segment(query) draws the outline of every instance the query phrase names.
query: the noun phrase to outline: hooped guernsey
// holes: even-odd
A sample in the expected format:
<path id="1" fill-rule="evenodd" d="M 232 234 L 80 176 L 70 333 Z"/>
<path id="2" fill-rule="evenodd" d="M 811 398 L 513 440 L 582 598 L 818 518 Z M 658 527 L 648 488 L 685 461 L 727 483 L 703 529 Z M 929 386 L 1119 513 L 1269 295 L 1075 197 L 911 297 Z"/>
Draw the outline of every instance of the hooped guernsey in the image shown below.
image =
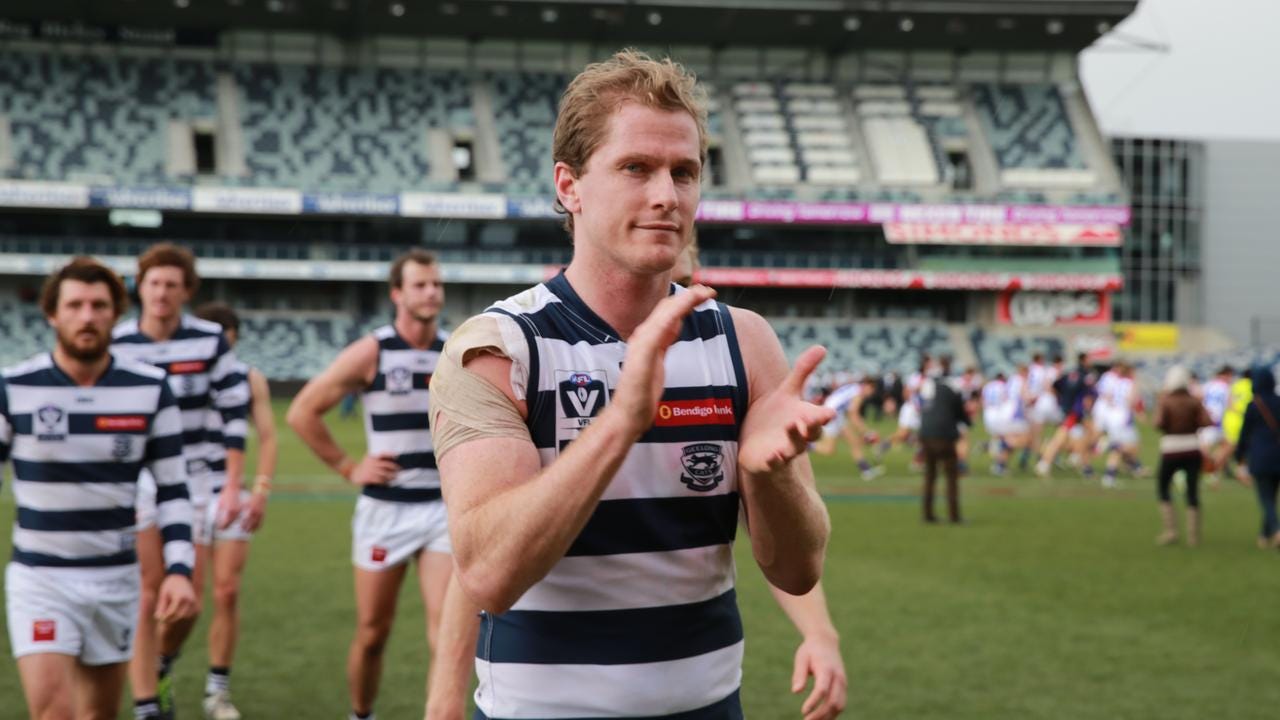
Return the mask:
<path id="1" fill-rule="evenodd" d="M 709 299 L 684 319 L 679 336 L 665 355 L 665 385 L 653 425 L 631 448 L 588 521 L 563 558 L 504 614 L 484 614 L 477 646 L 477 705 L 484 718 L 678 717 L 684 720 L 741 718 L 739 692 L 744 641 L 736 597 L 732 549 L 740 508 L 737 465 L 738 439 L 749 401 L 744 366 L 729 308 Z M 515 367 L 527 369 L 523 391 L 528 404 L 527 428 L 546 467 L 608 406 L 627 348 L 620 335 L 584 304 L 563 274 L 491 307 L 484 314 L 498 319 Z"/>

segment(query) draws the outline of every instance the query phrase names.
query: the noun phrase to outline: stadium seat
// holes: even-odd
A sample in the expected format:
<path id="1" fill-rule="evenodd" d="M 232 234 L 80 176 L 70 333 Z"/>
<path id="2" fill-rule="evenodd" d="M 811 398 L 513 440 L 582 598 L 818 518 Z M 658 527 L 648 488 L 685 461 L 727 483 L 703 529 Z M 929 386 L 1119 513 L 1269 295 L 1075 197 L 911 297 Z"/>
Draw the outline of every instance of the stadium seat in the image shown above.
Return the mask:
<path id="1" fill-rule="evenodd" d="M 1007 185 L 1026 187 L 1086 187 L 1095 182 L 1094 174 L 1087 168 L 1062 97 L 1055 85 L 1044 83 L 1010 84 L 985 83 L 972 85 L 975 106 L 1000 168 L 1002 181 Z"/>
<path id="2" fill-rule="evenodd" d="M 473 129 L 469 83 L 462 75 L 389 68 L 335 67 L 257 63 L 237 66 L 235 76 L 242 93 L 241 118 L 246 144 L 246 160 L 252 184 L 281 187 L 392 192 L 419 187 L 429 178 L 431 163 L 427 131 L 432 128 L 451 130 Z"/>
<path id="3" fill-rule="evenodd" d="M 821 367 L 822 373 L 864 373 L 879 374 L 890 371 L 904 373 L 917 369 L 921 353 L 928 353 L 936 357 L 953 354 L 946 326 L 936 323 L 904 323 L 785 318 L 771 318 L 770 322 L 778 334 L 788 358 L 791 362 L 810 345 L 819 344 L 827 348 L 828 354 Z"/>
<path id="4" fill-rule="evenodd" d="M 207 120 L 215 119 L 215 68 L 212 62 L 172 58 L 134 58 L 93 54 L 26 53 L 6 50 L 0 53 L 0 115 L 8 119 L 12 157 L 7 175 L 17 178 L 68 181 L 89 181 L 127 185 L 154 185 L 172 181 L 166 175 L 166 146 L 170 119 Z"/>
<path id="5" fill-rule="evenodd" d="M 984 376 L 990 377 L 1000 372 L 1010 374 L 1021 364 L 1029 363 L 1033 354 L 1038 352 L 1043 354 L 1047 360 L 1059 355 L 1066 356 L 1066 348 L 1062 338 L 1054 336 L 1040 336 L 1032 334 L 992 334 L 979 327 L 972 330 L 970 336 L 974 352 Z"/>

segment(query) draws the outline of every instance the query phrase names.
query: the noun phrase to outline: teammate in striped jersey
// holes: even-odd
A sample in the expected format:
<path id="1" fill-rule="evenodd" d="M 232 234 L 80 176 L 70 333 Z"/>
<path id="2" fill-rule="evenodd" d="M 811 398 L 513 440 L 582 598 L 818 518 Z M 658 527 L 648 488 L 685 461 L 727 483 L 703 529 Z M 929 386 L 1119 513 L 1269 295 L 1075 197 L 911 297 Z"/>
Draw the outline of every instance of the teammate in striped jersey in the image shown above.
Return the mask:
<path id="1" fill-rule="evenodd" d="M 822 348 L 807 349 L 790 372 L 776 336 L 761 316 L 717 303 L 708 287 L 681 288 L 670 282 L 672 266 L 691 238 L 706 148 L 705 107 L 693 79 L 676 64 L 627 50 L 584 70 L 565 91 L 554 136 L 555 188 L 573 239 L 574 257 L 564 274 L 504 301 L 460 328 L 447 346 L 433 386 L 433 424 L 461 588 L 485 611 L 477 653 L 479 717 L 620 717 L 739 718 L 743 632 L 735 597 L 732 546 L 741 508 L 757 562 L 770 584 L 794 596 L 809 593 L 819 581 L 830 526 L 805 451 L 835 412 L 802 400 L 804 382 L 824 356 Z M 823 693 L 805 712 L 812 719 L 836 715 Z"/>
<path id="2" fill-rule="evenodd" d="M 157 517 L 162 530 L 164 566 L 155 611 L 168 620 L 195 613 L 195 597 L 189 578 L 194 558 L 191 542 L 191 512 L 181 451 L 181 423 L 177 403 L 157 368 L 112 357 L 108 351 L 111 328 L 128 301 L 123 283 L 111 270 L 90 258 L 77 258 L 46 279 L 40 303 L 57 337 L 54 349 L 4 371 L 0 379 L 0 460 L 12 460 L 17 516 L 13 533 L 13 556 L 4 578 L 9 635 L 31 718 L 113 718 L 118 711 L 138 613 L 140 586 L 135 546 L 134 507 L 139 469 L 148 468 L 157 483 Z"/>
<path id="3" fill-rule="evenodd" d="M 362 488 L 353 520 L 353 555 L 357 612 L 356 631 L 349 650 L 347 672 L 353 718 L 372 718 L 382 667 L 383 650 L 392 628 L 396 599 L 410 561 L 415 560 L 426 613 L 429 646 L 434 654 L 441 607 L 452 570 L 451 550 L 428 418 L 430 399 L 427 388 L 445 339 L 438 324 L 445 293 L 436 256 L 416 248 L 396 259 L 390 267 L 390 296 L 395 308 L 395 321 L 350 344 L 323 373 L 309 381 L 295 398 L 286 417 L 289 424 L 318 457 L 347 480 Z M 351 392 L 362 392 L 368 453 L 358 462 L 337 445 L 322 417 Z"/>
<path id="4" fill-rule="evenodd" d="M 144 362 L 168 371 L 168 385 L 177 399 L 182 416 L 183 455 L 189 480 L 195 524 L 193 530 L 196 549 L 192 578 L 199 603 L 211 552 L 203 525 L 209 505 L 214 505 L 217 524 L 225 528 L 238 515 L 249 387 L 219 326 L 183 313 L 183 308 L 199 287 L 194 258 L 187 249 L 168 243 L 153 244 L 138 260 L 137 288 L 142 307 L 139 319 L 122 322 L 115 329 L 111 351 L 116 357 Z M 174 706 L 170 670 L 197 618 L 155 624 L 150 595 L 159 580 L 159 533 L 155 527 L 150 477 L 143 473 L 138 511 L 139 549 L 144 591 L 138 630 L 138 648 L 130 667 L 137 718 L 172 716 Z M 226 449 L 226 462 L 210 463 L 210 412 L 218 412 L 222 426 L 222 443 Z"/>
<path id="5" fill-rule="evenodd" d="M 242 574 L 248 558 L 249 541 L 263 522 L 278 455 L 275 425 L 267 379 L 260 371 L 241 362 L 236 372 L 246 377 L 250 390 L 250 422 L 253 426 L 258 445 L 256 473 L 252 490 L 241 490 L 239 515 L 226 529 L 216 529 L 216 505 L 209 504 L 201 527 L 206 536 L 196 540 L 217 548 L 212 557 L 212 578 L 214 606 L 208 637 L 209 662 L 203 706 L 206 717 L 212 720 L 238 720 L 241 716 L 230 697 L 230 673 L 239 634 L 239 599 Z M 234 349 L 240 336 L 239 318 L 232 308 L 223 303 L 209 302 L 196 309 L 197 318 L 220 325 L 229 346 Z M 209 410 L 211 466 L 225 464 L 226 452 L 221 436 L 222 426 L 221 414 L 214 410 Z"/>

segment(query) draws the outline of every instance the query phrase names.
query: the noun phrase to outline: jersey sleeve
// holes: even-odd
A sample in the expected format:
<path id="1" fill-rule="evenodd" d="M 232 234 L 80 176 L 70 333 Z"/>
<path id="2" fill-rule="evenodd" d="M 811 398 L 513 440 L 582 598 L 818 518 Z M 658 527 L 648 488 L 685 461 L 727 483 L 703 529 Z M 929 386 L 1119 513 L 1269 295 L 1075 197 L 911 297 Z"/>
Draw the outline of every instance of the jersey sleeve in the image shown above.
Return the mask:
<path id="1" fill-rule="evenodd" d="M 162 537 L 166 574 L 191 575 L 195 555 L 192 540 L 193 509 L 190 501 L 184 461 L 182 454 L 182 428 L 180 411 L 168 383 L 160 384 L 160 398 L 145 450 L 144 463 L 155 479 L 156 489 L 157 523 Z"/>
<path id="2" fill-rule="evenodd" d="M 13 427 L 10 417 L 8 404 L 7 385 L 4 379 L 0 376 L 0 462 L 6 461 L 9 457 L 13 439 Z"/>
<path id="3" fill-rule="evenodd" d="M 250 399 L 250 392 L 245 366 L 239 361 L 223 337 L 219 337 L 217 355 L 214 360 L 210 374 L 211 389 L 213 404 L 222 417 L 223 425 L 223 442 L 226 449 L 244 451 L 246 444 L 246 440 Z"/>

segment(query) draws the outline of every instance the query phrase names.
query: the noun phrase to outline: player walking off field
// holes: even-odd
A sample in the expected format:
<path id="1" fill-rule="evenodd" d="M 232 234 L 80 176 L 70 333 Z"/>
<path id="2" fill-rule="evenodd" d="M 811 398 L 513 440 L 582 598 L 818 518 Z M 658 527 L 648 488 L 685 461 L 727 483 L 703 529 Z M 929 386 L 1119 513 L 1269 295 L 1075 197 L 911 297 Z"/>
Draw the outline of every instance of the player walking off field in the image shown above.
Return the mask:
<path id="1" fill-rule="evenodd" d="M 239 515 L 249 390 L 242 368 L 218 326 L 182 312 L 196 292 L 200 281 L 191 251 L 166 242 L 150 247 L 138 260 L 137 289 L 142 308 L 138 318 L 120 323 L 114 330 L 111 352 L 118 357 L 153 365 L 167 372 L 167 381 L 181 409 L 183 450 L 194 516 L 195 563 L 192 576 L 199 610 L 207 570 L 213 560 L 212 530 L 227 528 Z M 154 619 L 154 593 L 161 580 L 160 545 L 162 536 L 155 522 L 156 493 L 153 480 L 144 472 L 140 480 L 138 511 L 138 548 L 143 580 L 143 599 L 140 609 L 137 651 L 130 666 L 137 718 L 174 717 L 175 705 L 171 669 L 196 622 L 195 616 L 157 625 Z"/>
<path id="2" fill-rule="evenodd" d="M 155 487 L 154 520 L 163 539 L 161 577 L 151 611 L 169 622 L 193 614 L 196 602 L 190 579 L 194 557 L 191 541 L 192 512 L 184 465 L 180 406 L 159 369 L 109 354 L 111 328 L 128 304 L 125 286 L 114 272 L 90 258 L 76 258 L 46 279 L 40 305 L 56 336 L 56 347 L 0 374 L 0 460 L 11 460 L 17 513 L 13 533 L 13 554 L 4 578 L 8 629 L 31 719 L 116 718 L 128 662 L 133 652 L 142 593 L 135 544 L 135 502 L 140 470 L 145 468 Z M 16 698 L 3 701 L 5 717 L 17 716 Z"/>
<path id="3" fill-rule="evenodd" d="M 732 546 L 741 511 L 757 562 L 770 584 L 794 596 L 808 593 L 819 580 L 830 525 L 804 452 L 835 412 L 801 400 L 805 380 L 825 353 L 810 347 L 789 373 L 778 339 L 761 316 L 717 303 L 707 287 L 680 288 L 671 282 L 671 269 L 691 237 L 706 149 L 705 106 L 693 79 L 677 65 L 628 51 L 583 70 L 564 94 L 553 143 L 557 199 L 573 237 L 574 257 L 563 274 L 493 306 L 461 328 L 449 342 L 434 384 L 433 418 L 460 585 L 484 612 L 477 651 L 479 718 L 620 717 L 739 718 L 743 632 L 734 589 Z"/>
<path id="4" fill-rule="evenodd" d="M 224 529 L 216 529 L 215 506 L 208 507 L 201 529 L 206 535 L 197 541 L 215 546 L 212 563 L 214 611 L 209 630 L 209 669 L 207 674 L 203 707 L 206 717 L 212 720 L 239 720 L 241 715 L 231 700 L 230 682 L 231 668 L 239 635 L 239 603 L 242 575 L 248 558 L 249 542 L 264 520 L 278 453 L 274 419 L 267 380 L 260 371 L 240 362 L 235 372 L 246 377 L 250 391 L 248 422 L 253 426 L 258 443 L 256 472 L 252 490 L 241 490 L 239 516 Z M 230 307 L 213 301 L 197 308 L 196 315 L 201 319 L 219 325 L 229 345 L 234 348 L 240 336 L 239 318 Z M 221 440 L 221 414 L 210 410 L 210 465 L 216 467 L 225 462 L 225 447 Z"/>
<path id="5" fill-rule="evenodd" d="M 415 559 L 426 615 L 429 648 L 434 653 L 441 609 L 452 569 L 450 542 L 428 416 L 431 400 L 428 386 L 446 337 L 438 328 L 445 295 L 436 256 L 417 248 L 395 259 L 389 270 L 390 299 L 395 307 L 394 321 L 347 346 L 325 371 L 307 383 L 295 398 L 286 417 L 289 424 L 320 459 L 348 481 L 362 488 L 352 524 L 357 620 L 346 666 L 352 718 L 371 718 L 381 676 L 383 652 L 391 631 L 397 596 L 410 563 Z M 361 393 L 368 453 L 361 459 L 352 458 L 335 442 L 322 417 L 348 394 Z"/>

